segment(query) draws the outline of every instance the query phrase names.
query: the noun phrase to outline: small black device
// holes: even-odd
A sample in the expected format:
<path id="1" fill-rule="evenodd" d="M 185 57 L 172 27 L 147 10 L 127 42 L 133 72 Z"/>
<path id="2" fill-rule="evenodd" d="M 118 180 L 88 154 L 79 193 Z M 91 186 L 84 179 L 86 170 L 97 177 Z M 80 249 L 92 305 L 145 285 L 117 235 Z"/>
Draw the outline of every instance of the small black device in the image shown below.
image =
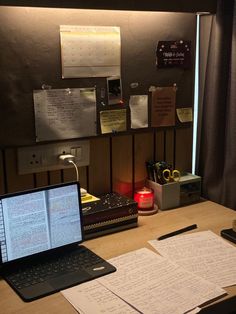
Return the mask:
<path id="1" fill-rule="evenodd" d="M 2 276 L 24 301 L 31 301 L 83 282 L 96 278 L 115 271 L 115 267 L 84 246 L 80 245 L 84 241 L 82 217 L 82 209 L 80 193 L 80 188 L 78 182 L 67 183 L 40 188 L 12 194 L 7 194 L 0 197 L 0 245 L 1 259 L 0 270 Z"/>
<path id="2" fill-rule="evenodd" d="M 226 239 L 236 244 L 236 232 L 232 230 L 234 229 L 231 228 L 229 229 L 225 229 L 221 230 L 221 236 Z"/>

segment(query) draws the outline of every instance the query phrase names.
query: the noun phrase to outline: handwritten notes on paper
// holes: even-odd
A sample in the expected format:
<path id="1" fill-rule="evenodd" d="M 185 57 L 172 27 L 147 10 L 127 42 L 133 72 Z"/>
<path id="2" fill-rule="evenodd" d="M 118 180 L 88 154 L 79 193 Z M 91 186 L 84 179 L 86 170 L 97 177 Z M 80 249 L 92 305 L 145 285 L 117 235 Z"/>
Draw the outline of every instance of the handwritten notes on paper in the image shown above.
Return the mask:
<path id="1" fill-rule="evenodd" d="M 61 89 L 39 90 L 35 90 L 33 95 L 34 101 L 35 121 L 36 137 L 36 141 L 76 138 L 96 135 L 96 97 L 95 88 L 74 88 L 72 89 Z"/>
<path id="2" fill-rule="evenodd" d="M 126 109 L 119 109 L 117 110 L 110 110 L 102 111 L 101 110 L 100 115 L 101 133 L 103 134 L 107 133 L 111 133 L 123 131 L 126 131 L 127 127 L 126 119 Z"/>
<path id="3" fill-rule="evenodd" d="M 99 77 L 120 76 L 121 45 L 120 36 L 120 27 L 95 26 L 61 25 L 60 28 L 61 48 L 62 68 L 62 77 L 65 78 L 88 77 Z"/>
<path id="4" fill-rule="evenodd" d="M 176 94 L 176 88 L 174 87 L 156 87 L 156 89 L 152 91 L 152 96 L 151 117 L 151 126 L 154 127 L 174 126 L 175 124 L 175 116 Z"/>
<path id="5" fill-rule="evenodd" d="M 111 259 L 110 261 L 118 270 L 111 275 L 99 278 L 99 282 L 111 291 L 130 304 L 139 311 L 143 313 L 181 314 L 209 300 L 225 293 L 223 289 L 189 272 L 183 268 L 147 249 L 143 248 Z"/>
<path id="6" fill-rule="evenodd" d="M 187 271 L 183 268 L 146 248 L 144 248 L 127 253 L 109 260 L 117 269 L 117 271 L 106 276 L 98 278 L 95 283 L 93 282 L 85 284 L 65 290 L 62 293 L 75 308 L 86 314 L 93 314 L 96 307 L 96 313 L 110 314 L 111 313 L 119 314 L 124 313 L 135 313 L 135 311 L 147 314 L 157 313 L 168 314 L 181 314 L 194 309 L 201 304 L 225 294 L 224 290 L 214 284 L 207 281 Z"/>
<path id="7" fill-rule="evenodd" d="M 125 313 L 130 314 L 138 313 L 138 312 L 117 296 L 108 289 L 101 284 L 96 280 L 92 280 L 94 281 L 87 282 L 77 286 L 62 291 L 63 296 L 72 304 L 79 313 L 92 314 L 96 313 L 97 314 L 121 314 Z"/>
<path id="8" fill-rule="evenodd" d="M 143 128 L 148 127 L 148 96 L 146 95 L 131 95 L 130 98 L 129 105 L 131 113 L 131 128 L 134 129 L 139 128 Z"/>
<path id="9" fill-rule="evenodd" d="M 178 264 L 182 266 L 187 270 L 196 274 L 222 287 L 225 287 L 236 284 L 236 248 L 212 232 L 210 231 L 203 231 L 190 234 L 173 237 L 162 241 L 152 240 L 149 242 L 159 253 L 165 257 L 175 261 Z"/>

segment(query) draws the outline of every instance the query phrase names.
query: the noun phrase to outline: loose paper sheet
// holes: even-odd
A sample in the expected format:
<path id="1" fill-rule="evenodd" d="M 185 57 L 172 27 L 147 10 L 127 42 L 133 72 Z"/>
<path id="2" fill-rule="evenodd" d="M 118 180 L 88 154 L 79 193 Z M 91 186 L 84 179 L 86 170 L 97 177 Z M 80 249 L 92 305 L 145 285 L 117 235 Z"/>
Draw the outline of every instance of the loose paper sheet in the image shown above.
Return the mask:
<path id="1" fill-rule="evenodd" d="M 179 121 L 183 123 L 186 122 L 192 122 L 192 108 L 177 108 L 176 110 Z"/>
<path id="2" fill-rule="evenodd" d="M 154 240 L 148 241 L 160 254 L 169 259 L 173 260 L 185 269 L 222 287 L 225 287 L 236 284 L 236 248 L 217 235 L 210 231 L 205 231 L 201 232 L 196 232 L 191 234 L 175 236 L 161 241 Z"/>
<path id="3" fill-rule="evenodd" d="M 174 126 L 175 124 L 175 116 L 176 94 L 176 88 L 174 87 L 157 87 L 156 89 L 152 91 L 152 99 L 151 120 L 151 126 L 153 127 L 170 126 Z"/>
<path id="4" fill-rule="evenodd" d="M 96 280 L 91 281 L 62 291 L 63 296 L 74 306 L 77 311 L 87 314 L 125 314 L 133 314 L 138 312 L 117 296 L 110 291 L 100 283 Z"/>
<path id="5" fill-rule="evenodd" d="M 65 25 L 61 25 L 60 28 L 61 48 L 62 70 L 62 77 L 65 78 L 88 77 L 99 77 L 120 76 L 121 45 L 120 38 L 120 27 L 96 26 L 87 26 Z"/>
<path id="6" fill-rule="evenodd" d="M 66 139 L 83 137 L 96 135 L 96 97 L 95 88 L 75 88 L 71 89 L 61 89 L 39 90 L 35 90 L 33 95 L 34 99 L 35 122 L 36 134 L 36 141 L 44 141 L 60 139 Z"/>
<path id="7" fill-rule="evenodd" d="M 143 128 L 148 127 L 148 96 L 146 95 L 131 95 L 130 98 L 129 104 L 131 113 L 131 128 L 135 129 L 138 128 Z"/>
<path id="8" fill-rule="evenodd" d="M 126 122 L 126 109 L 119 109 L 117 110 L 111 110 L 101 111 L 100 114 L 101 134 L 107 133 L 111 133 L 123 131 L 126 131 L 127 127 Z"/>

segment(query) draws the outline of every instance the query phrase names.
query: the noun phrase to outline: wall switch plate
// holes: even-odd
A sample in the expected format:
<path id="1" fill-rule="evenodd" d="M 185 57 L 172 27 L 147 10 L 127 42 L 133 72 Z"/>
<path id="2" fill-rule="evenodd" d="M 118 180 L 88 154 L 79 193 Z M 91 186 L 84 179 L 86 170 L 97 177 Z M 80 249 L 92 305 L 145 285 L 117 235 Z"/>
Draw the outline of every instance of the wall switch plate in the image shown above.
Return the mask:
<path id="1" fill-rule="evenodd" d="M 59 159 L 59 155 L 64 154 L 70 154 L 75 156 L 75 163 L 79 166 L 85 166 L 89 165 L 90 147 L 89 141 L 74 141 L 70 142 L 59 143 L 40 145 L 21 147 L 17 148 L 17 154 L 18 174 L 25 174 L 34 173 L 53 170 L 64 169 L 73 167 L 73 165 L 63 165 Z"/>

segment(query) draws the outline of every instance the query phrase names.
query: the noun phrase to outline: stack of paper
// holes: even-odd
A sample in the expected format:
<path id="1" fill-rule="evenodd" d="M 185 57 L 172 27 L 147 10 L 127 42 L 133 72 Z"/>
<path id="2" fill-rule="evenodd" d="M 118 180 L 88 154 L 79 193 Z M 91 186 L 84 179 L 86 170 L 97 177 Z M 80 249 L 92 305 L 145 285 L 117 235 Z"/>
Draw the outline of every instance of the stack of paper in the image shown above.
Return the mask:
<path id="1" fill-rule="evenodd" d="M 186 270 L 180 266 L 153 252 L 145 248 L 128 253 L 109 260 L 118 270 L 114 273 L 100 278 L 94 281 L 77 286 L 63 291 L 63 294 L 80 313 L 104 313 L 112 313 L 117 314 L 141 312 L 142 313 L 181 314 L 191 310 L 211 299 L 216 298 L 226 293 L 222 288 Z"/>

